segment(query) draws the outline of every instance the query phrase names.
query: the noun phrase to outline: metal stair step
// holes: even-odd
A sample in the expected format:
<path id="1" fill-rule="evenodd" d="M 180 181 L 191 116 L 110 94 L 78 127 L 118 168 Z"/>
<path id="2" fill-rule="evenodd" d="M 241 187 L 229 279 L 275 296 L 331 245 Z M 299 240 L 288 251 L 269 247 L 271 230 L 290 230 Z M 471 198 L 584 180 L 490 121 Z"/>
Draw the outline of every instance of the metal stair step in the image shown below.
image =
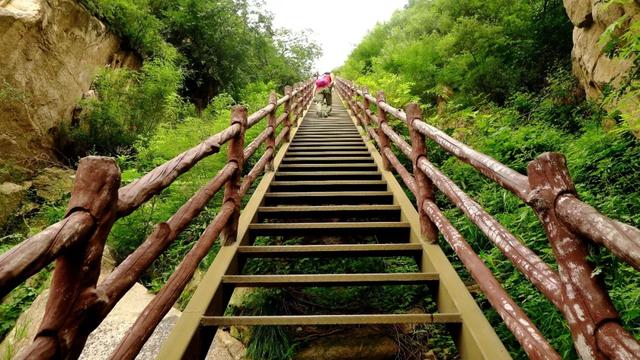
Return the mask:
<path id="1" fill-rule="evenodd" d="M 289 222 L 287 223 L 256 223 L 249 225 L 249 231 L 252 236 L 277 236 L 292 235 L 304 237 L 322 235 L 322 236 L 351 235 L 376 235 L 391 238 L 404 238 L 408 239 L 410 227 L 409 223 L 403 222 L 313 222 L 309 223 L 303 222 Z"/>
<path id="2" fill-rule="evenodd" d="M 287 157 L 306 157 L 329 156 L 334 156 L 332 157 L 341 156 L 349 157 L 358 156 L 371 156 L 369 152 L 364 150 L 358 151 L 350 151 L 346 152 L 340 151 L 329 151 L 307 152 L 299 152 L 291 151 L 287 152 Z"/>
<path id="3" fill-rule="evenodd" d="M 327 146 L 334 147 L 344 146 L 346 147 L 359 146 L 363 146 L 364 144 L 363 140 L 346 141 L 342 141 L 330 140 L 328 139 L 323 141 L 313 140 L 315 141 L 296 140 L 292 141 L 291 146 L 294 147 L 298 147 L 302 146 L 309 147 L 314 146 L 329 147 Z"/>
<path id="4" fill-rule="evenodd" d="M 350 180 L 322 180 L 318 181 L 273 181 L 270 186 L 270 191 L 275 192 L 313 191 L 387 191 L 387 183 L 381 180 L 362 180 L 358 181 Z"/>
<path id="5" fill-rule="evenodd" d="M 440 279 L 437 273 L 368 273 L 364 274 L 315 274 L 311 275 L 305 274 L 269 275 L 226 275 L 222 277 L 223 284 L 233 285 L 237 287 L 332 287 L 355 286 L 394 285 L 418 285 L 436 282 Z"/>
<path id="6" fill-rule="evenodd" d="M 281 164 L 278 169 L 285 172 L 300 171 L 323 171 L 330 170 L 334 172 L 344 171 L 348 171 L 365 170 L 374 171 L 378 169 L 375 163 L 368 164 L 356 163 L 328 163 L 330 164 L 322 163 L 318 163 L 316 164 Z"/>
<path id="7" fill-rule="evenodd" d="M 334 157 L 284 157 L 282 164 L 301 163 L 332 163 L 334 162 L 351 163 L 369 162 L 373 163 L 373 159 L 369 155 L 365 156 L 361 156 L 357 157 L 356 156 Z"/>
<path id="8" fill-rule="evenodd" d="M 248 258 L 314 258 L 337 257 L 398 257 L 402 256 L 413 257 L 420 257 L 422 254 L 422 245 L 415 243 L 408 243 L 404 244 L 352 244 L 330 245 L 295 245 L 273 246 L 239 246 L 238 253 L 241 257 Z"/>
<path id="9" fill-rule="evenodd" d="M 393 204 L 393 198 L 392 192 L 384 191 L 342 191 L 330 192 L 308 192 L 304 193 L 294 192 L 267 193 L 265 196 L 265 206 L 273 205 L 296 204 L 300 205 L 305 204 L 323 204 L 327 205 L 334 204 Z"/>
<path id="10" fill-rule="evenodd" d="M 377 171 L 341 171 L 335 172 L 331 171 L 321 172 L 291 172 L 277 171 L 275 177 L 276 181 L 286 180 L 287 181 L 304 180 L 309 181 L 314 179 L 323 180 L 335 179 L 344 180 L 379 180 L 382 178 L 382 174 Z"/>
<path id="11" fill-rule="evenodd" d="M 326 134 L 312 132 L 314 133 L 297 133 L 295 138 L 299 140 L 303 139 L 308 140 L 312 140 L 319 139 L 324 140 L 329 137 L 332 139 L 337 139 L 344 140 L 342 139 L 353 140 L 362 140 L 362 137 L 358 133 L 348 134 L 332 134 L 329 136 Z"/>
<path id="12" fill-rule="evenodd" d="M 334 221 L 338 219 L 343 222 L 350 221 L 359 221 L 377 219 L 376 221 L 400 221 L 400 207 L 395 205 L 335 205 L 333 206 L 290 206 L 260 207 L 258 210 L 258 222 L 263 222 L 269 220 L 281 220 L 290 222 L 294 222 L 295 220 L 302 221 L 306 219 L 313 220 L 317 222 L 324 221 Z"/>
<path id="13" fill-rule="evenodd" d="M 201 325 L 206 326 L 241 326 L 264 325 L 278 325 L 282 326 L 289 325 L 353 325 L 396 324 L 441 324 L 445 323 L 458 324 L 462 322 L 460 314 L 456 313 L 434 313 L 432 314 L 384 314 L 346 315 L 301 315 L 293 316 L 289 315 L 275 316 L 225 316 L 221 317 L 211 316 L 206 316 L 202 318 Z"/>
<path id="14" fill-rule="evenodd" d="M 298 131 L 295 136 L 297 138 L 318 138 L 325 139 L 328 135 L 325 133 L 313 131 Z M 363 140 L 359 133 L 355 130 L 352 131 L 343 131 L 339 133 L 335 133 L 331 134 L 331 138 L 339 138 L 337 139 L 346 138 L 350 138 Z"/>
<path id="15" fill-rule="evenodd" d="M 343 145 L 329 146 L 319 145 L 315 146 L 303 145 L 297 145 L 293 144 L 289 147 L 289 151 L 303 151 L 305 152 L 312 151 L 310 152 L 325 151 L 329 150 L 334 151 L 362 151 L 367 150 L 367 146 L 363 144 L 351 145 Z"/>

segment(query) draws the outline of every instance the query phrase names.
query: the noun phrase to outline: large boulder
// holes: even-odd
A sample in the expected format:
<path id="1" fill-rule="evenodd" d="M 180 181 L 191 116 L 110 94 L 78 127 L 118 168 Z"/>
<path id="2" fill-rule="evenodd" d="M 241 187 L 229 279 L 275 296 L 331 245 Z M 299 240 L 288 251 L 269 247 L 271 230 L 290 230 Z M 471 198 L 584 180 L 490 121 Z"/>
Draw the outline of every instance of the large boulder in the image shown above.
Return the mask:
<path id="1" fill-rule="evenodd" d="M 97 72 L 106 66 L 118 67 L 123 66 L 138 67 L 141 60 L 133 53 L 122 49 L 120 39 L 110 32 L 103 23 L 94 17 L 75 0 L 0 0 L 0 82 L 0 152 L 2 156 L 0 163 L 4 161 L 39 167 L 35 159 L 45 161 L 49 158 L 54 158 L 53 143 L 61 122 L 70 121 L 75 107 L 84 92 L 88 90 Z"/>
<path id="2" fill-rule="evenodd" d="M 573 34 L 573 45 L 572 57 L 573 71 L 585 91 L 588 98 L 594 99 L 600 97 L 604 88 L 608 83 L 618 87 L 633 65 L 633 60 L 611 59 L 603 51 L 603 45 L 599 40 L 607 28 L 624 16 L 626 20 L 621 25 L 617 31 L 622 32 L 627 29 L 629 24 L 640 19 L 640 6 L 636 0 L 623 5 L 600 0 L 564 0 L 565 8 L 574 27 Z"/>

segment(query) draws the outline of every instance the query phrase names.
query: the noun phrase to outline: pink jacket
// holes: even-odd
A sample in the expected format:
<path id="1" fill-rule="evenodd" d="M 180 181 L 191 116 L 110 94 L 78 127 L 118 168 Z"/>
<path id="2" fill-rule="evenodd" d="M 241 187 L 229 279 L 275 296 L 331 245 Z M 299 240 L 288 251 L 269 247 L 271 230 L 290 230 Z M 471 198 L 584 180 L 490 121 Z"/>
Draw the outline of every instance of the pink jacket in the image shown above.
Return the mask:
<path id="1" fill-rule="evenodd" d="M 315 84 L 318 91 L 322 90 L 332 85 L 333 80 L 330 74 L 325 74 L 316 80 Z"/>

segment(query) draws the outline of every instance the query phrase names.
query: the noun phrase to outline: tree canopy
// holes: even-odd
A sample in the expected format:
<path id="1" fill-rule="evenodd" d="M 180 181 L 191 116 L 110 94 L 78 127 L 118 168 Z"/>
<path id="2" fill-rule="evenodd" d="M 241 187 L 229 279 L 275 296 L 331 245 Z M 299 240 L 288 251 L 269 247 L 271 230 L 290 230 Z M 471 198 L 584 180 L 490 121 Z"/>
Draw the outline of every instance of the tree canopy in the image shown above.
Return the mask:
<path id="1" fill-rule="evenodd" d="M 448 89 L 471 102 L 475 98 L 504 102 L 510 93 L 521 90 L 536 90 L 543 86 L 547 70 L 556 62 L 566 58 L 571 49 L 571 25 L 564 12 L 562 0 L 507 1 L 502 0 L 410 0 L 406 8 L 395 13 L 389 22 L 377 25 L 354 50 L 340 71 L 347 77 L 355 79 L 365 76 L 370 81 L 389 82 L 389 78 L 398 77 L 397 82 L 409 85 L 409 93 L 425 102 L 435 101 L 438 96 L 445 96 Z"/>

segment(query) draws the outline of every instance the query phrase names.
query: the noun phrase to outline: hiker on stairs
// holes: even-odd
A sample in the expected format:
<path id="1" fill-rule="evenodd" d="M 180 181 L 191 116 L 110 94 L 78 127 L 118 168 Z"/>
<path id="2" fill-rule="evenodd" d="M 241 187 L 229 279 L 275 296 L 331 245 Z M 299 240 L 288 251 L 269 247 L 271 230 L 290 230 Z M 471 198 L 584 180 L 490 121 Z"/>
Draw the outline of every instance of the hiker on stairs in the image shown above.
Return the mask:
<path id="1" fill-rule="evenodd" d="M 318 117 L 325 117 L 330 115 L 332 108 L 332 90 L 334 83 L 334 76 L 330 72 L 326 72 L 316 80 L 315 85 L 315 98 L 317 109 Z M 323 104 L 327 103 L 326 104 L 327 108 L 326 112 L 323 111 Z"/>

